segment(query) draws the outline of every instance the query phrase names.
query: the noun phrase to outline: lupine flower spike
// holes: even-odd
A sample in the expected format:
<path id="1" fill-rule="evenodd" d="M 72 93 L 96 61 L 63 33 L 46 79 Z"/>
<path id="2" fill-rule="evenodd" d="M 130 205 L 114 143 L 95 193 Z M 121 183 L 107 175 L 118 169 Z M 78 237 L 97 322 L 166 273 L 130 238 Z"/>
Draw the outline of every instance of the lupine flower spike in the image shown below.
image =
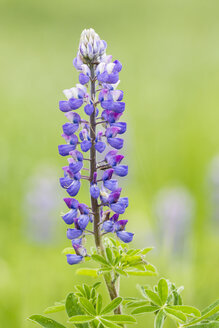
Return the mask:
<path id="1" fill-rule="evenodd" d="M 70 197 L 75 197 L 79 192 L 82 179 L 88 180 L 91 199 L 91 206 L 82 204 L 74 198 L 63 198 L 70 211 L 62 216 L 63 220 L 69 227 L 67 231 L 67 238 L 71 240 L 76 254 L 67 254 L 67 260 L 69 264 L 77 264 L 88 254 L 82 245 L 89 222 L 93 222 L 93 231 L 97 247 L 101 246 L 101 234 L 113 233 L 126 244 L 133 240 L 133 233 L 125 231 L 128 220 L 119 219 L 120 215 L 124 214 L 128 204 L 128 198 L 121 196 L 122 190 L 118 185 L 117 177 L 125 177 L 128 173 L 128 166 L 120 163 L 125 157 L 117 152 L 123 148 L 124 141 L 120 136 L 126 132 L 126 122 L 119 121 L 125 109 L 125 105 L 123 101 L 123 91 L 118 89 L 119 81 L 119 73 L 123 67 L 118 60 L 112 61 L 112 55 L 106 55 L 107 45 L 92 28 L 82 32 L 77 55 L 73 62 L 73 64 L 79 73 L 79 84 L 63 91 L 67 99 L 59 101 L 59 107 L 69 121 L 63 125 L 63 137 L 66 143 L 59 146 L 59 152 L 61 156 L 68 156 L 68 165 L 63 167 L 64 177 L 60 178 L 60 184 L 66 190 Z M 103 154 L 101 160 L 97 161 L 97 153 Z M 86 163 L 90 162 L 89 174 L 83 174 L 89 172 Z"/>

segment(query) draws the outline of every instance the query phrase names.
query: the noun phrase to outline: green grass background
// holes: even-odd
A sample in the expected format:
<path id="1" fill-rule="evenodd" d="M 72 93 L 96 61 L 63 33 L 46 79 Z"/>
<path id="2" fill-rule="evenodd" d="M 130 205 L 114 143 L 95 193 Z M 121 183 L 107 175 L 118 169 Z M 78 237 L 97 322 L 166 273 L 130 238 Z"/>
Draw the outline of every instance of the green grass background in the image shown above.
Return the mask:
<path id="1" fill-rule="evenodd" d="M 176 0 L 94 1 L 56 0 L 52 1 L 0 0 L 0 36 L 1 41 L 0 60 L 0 108 L 1 112 L 0 129 L 1 158 L 0 163 L 1 207 L 0 234 L 0 326 L 6 328 L 28 328 L 33 326 L 24 319 L 33 313 L 42 313 L 43 309 L 57 300 L 63 299 L 77 281 L 90 281 L 75 275 L 74 268 L 67 265 L 61 250 L 68 245 L 65 235 L 66 229 L 57 212 L 54 216 L 58 229 L 56 242 L 50 245 L 40 245 L 29 241 L 23 230 L 25 217 L 22 204 L 25 197 L 27 180 L 41 163 L 46 163 L 55 169 L 58 178 L 65 160 L 57 155 L 57 146 L 60 142 L 61 124 L 65 121 L 58 108 L 58 102 L 62 97 L 62 90 L 73 86 L 77 79 L 77 72 L 73 69 L 72 60 L 75 56 L 81 31 L 92 26 L 108 44 L 108 52 L 123 63 L 121 75 L 121 87 L 125 92 L 126 108 L 125 117 L 128 123 L 125 151 L 129 165 L 129 179 L 123 182 L 126 195 L 130 197 L 130 205 L 126 216 L 129 220 L 129 230 L 136 231 L 135 245 L 151 246 L 151 240 L 147 236 L 147 227 L 155 228 L 152 206 L 153 200 L 159 189 L 167 185 L 178 183 L 187 187 L 196 199 L 196 214 L 189 247 L 185 260 L 172 260 L 163 254 L 163 250 L 158 248 L 149 256 L 149 260 L 158 266 L 160 274 L 171 279 L 177 283 L 185 285 L 184 301 L 203 307 L 218 297 L 219 287 L 218 281 L 219 273 L 218 230 L 212 227 L 208 207 L 205 177 L 209 161 L 219 153 L 218 109 L 219 99 L 219 21 L 218 16 L 219 4 L 218 0 Z M 136 283 L 154 283 L 156 279 L 148 278 L 122 280 L 121 287 L 123 295 L 137 295 L 135 288 Z M 137 327 L 152 326 L 152 315 L 147 319 L 142 319 Z M 137 235 L 145 228 L 145 237 L 142 241 Z M 57 183 L 57 193 L 61 189 Z"/>

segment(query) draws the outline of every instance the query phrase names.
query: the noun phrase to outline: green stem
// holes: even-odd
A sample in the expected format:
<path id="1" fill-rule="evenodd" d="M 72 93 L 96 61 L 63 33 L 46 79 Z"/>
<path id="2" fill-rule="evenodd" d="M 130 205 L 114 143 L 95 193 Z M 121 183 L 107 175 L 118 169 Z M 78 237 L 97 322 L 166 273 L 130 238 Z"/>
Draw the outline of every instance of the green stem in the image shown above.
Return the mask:
<path id="1" fill-rule="evenodd" d="M 97 200 L 91 196 L 91 205 L 94 218 L 94 235 L 96 248 L 98 253 L 105 257 L 105 251 L 104 246 L 102 240 L 100 228 L 100 211 Z M 94 180 L 93 179 L 93 174 L 97 171 L 96 154 L 95 144 L 96 134 L 96 106 L 95 111 L 91 114 L 90 119 L 90 134 L 92 145 L 90 151 L 90 181 Z M 112 280 L 111 274 L 109 273 L 104 274 L 104 278 L 111 300 L 117 297 L 119 292 L 116 288 L 115 284 Z M 94 65 L 90 64 L 91 78 L 91 91 L 90 93 L 93 104 L 95 104 L 95 97 L 96 93 L 95 86 L 95 80 Z M 115 311 L 116 314 L 121 314 L 121 309 L 119 306 Z"/>

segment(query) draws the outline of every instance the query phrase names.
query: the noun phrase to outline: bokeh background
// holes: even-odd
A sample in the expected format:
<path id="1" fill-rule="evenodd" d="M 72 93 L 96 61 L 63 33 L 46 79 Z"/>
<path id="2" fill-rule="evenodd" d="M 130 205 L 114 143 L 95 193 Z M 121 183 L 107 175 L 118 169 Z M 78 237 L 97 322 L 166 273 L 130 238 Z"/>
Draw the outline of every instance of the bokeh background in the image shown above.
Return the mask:
<path id="1" fill-rule="evenodd" d="M 108 52 L 123 63 L 123 70 L 121 74 L 121 88 L 125 91 L 126 109 L 124 116 L 128 123 L 125 145 L 126 159 L 129 164 L 129 177 L 123 180 L 124 193 L 129 196 L 130 204 L 125 216 L 129 219 L 129 229 L 136 232 L 134 244 L 139 247 L 156 246 L 147 259 L 157 266 L 160 274 L 185 287 L 184 300 L 201 308 L 217 299 L 219 290 L 219 237 L 219 131 L 218 127 L 219 115 L 219 42 L 219 2 L 215 0 L 160 0 L 92 1 L 56 0 L 50 1 L 0 0 L 0 33 L 1 37 L 0 66 L 0 103 L 1 117 L 0 139 L 1 151 L 0 170 L 1 200 L 0 240 L 0 326 L 6 328 L 28 328 L 33 326 L 24 319 L 34 313 L 42 313 L 44 308 L 65 297 L 77 282 L 90 280 L 75 275 L 75 268 L 67 265 L 61 250 L 69 245 L 65 237 L 66 228 L 59 215 L 65 208 L 61 201 L 64 194 L 58 183 L 65 160 L 57 155 L 57 146 L 61 140 L 61 129 L 64 119 L 58 108 L 58 101 L 63 97 L 62 90 L 73 86 L 77 79 L 77 74 L 72 65 L 72 60 L 75 56 L 81 31 L 92 26 L 108 44 Z M 156 282 L 156 278 L 122 279 L 121 289 L 124 295 L 139 296 L 135 287 L 137 283 L 147 284 Z M 142 319 L 137 327 L 152 326 L 152 315 Z M 86 197 L 84 187 L 80 197 Z"/>

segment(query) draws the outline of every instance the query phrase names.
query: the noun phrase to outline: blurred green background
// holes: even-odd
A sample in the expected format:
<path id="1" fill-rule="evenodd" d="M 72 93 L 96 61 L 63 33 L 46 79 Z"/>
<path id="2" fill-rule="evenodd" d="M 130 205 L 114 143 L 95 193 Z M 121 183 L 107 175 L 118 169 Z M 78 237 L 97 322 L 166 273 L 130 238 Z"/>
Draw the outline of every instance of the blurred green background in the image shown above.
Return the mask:
<path id="1" fill-rule="evenodd" d="M 65 297 L 77 281 L 90 281 L 75 275 L 75 268 L 67 265 L 61 250 L 69 245 L 65 237 L 66 228 L 59 216 L 61 210 L 65 210 L 64 205 L 58 201 L 64 195 L 57 181 L 66 160 L 57 155 L 57 146 L 60 142 L 61 126 L 65 120 L 58 108 L 58 100 L 63 99 L 62 90 L 73 86 L 77 79 L 77 72 L 73 69 L 72 60 L 75 56 L 81 31 L 92 26 L 108 44 L 107 52 L 123 63 L 123 70 L 120 75 L 122 88 L 125 92 L 126 111 L 124 116 L 128 123 L 125 151 L 129 165 L 129 178 L 123 180 L 124 194 L 129 196 L 130 205 L 125 216 L 129 219 L 129 230 L 136 233 L 135 246 L 157 246 L 149 256 L 149 261 L 157 265 L 161 275 L 185 286 L 184 301 L 202 307 L 217 299 L 219 291 L 218 279 L 219 275 L 219 211 L 217 205 L 219 201 L 219 170 L 216 164 L 210 165 L 219 152 L 218 108 L 219 100 L 219 15 L 219 2 L 215 0 L 180 0 L 92 1 L 57 0 L 51 1 L 0 0 L 0 26 L 1 44 L 0 59 L 1 116 L 0 143 L 1 147 L 0 174 L 1 191 L 0 248 L 0 326 L 6 328 L 33 327 L 25 318 L 33 313 L 42 313 L 44 308 Z M 156 210 L 161 188 L 165 197 L 165 188 L 171 188 L 173 196 L 180 185 L 190 198 L 191 210 L 182 226 L 178 226 L 177 217 L 181 215 L 176 207 L 175 221 L 170 224 L 171 230 L 165 227 L 165 221 L 172 204 L 170 199 L 163 225 L 158 224 Z M 156 278 L 122 279 L 121 289 L 124 295 L 137 296 L 136 283 L 154 283 Z M 179 229 L 183 240 L 177 239 L 171 247 L 167 247 L 163 241 L 162 232 L 168 237 L 177 234 Z M 143 318 L 137 326 L 153 325 L 150 315 L 147 320 Z M 84 187 L 81 196 L 86 197 Z"/>

